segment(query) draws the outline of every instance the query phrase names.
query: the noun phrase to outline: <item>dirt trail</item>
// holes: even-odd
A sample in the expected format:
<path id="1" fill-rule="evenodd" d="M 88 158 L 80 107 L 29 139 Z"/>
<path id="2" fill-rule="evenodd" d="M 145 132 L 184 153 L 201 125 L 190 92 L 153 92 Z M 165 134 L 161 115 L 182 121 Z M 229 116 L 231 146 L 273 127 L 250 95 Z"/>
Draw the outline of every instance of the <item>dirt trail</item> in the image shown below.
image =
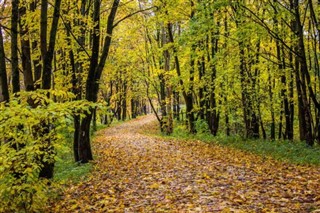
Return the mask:
<path id="1" fill-rule="evenodd" d="M 273 212 L 311 212 L 320 208 L 320 168 L 304 167 L 280 163 L 267 159 L 228 148 L 221 147 L 217 145 L 210 145 L 200 142 L 190 142 L 166 140 L 146 135 L 152 126 L 155 118 L 150 115 L 100 131 L 94 141 L 95 154 L 98 155 L 92 176 L 86 181 L 67 189 L 63 200 L 54 207 L 53 212 Z"/>

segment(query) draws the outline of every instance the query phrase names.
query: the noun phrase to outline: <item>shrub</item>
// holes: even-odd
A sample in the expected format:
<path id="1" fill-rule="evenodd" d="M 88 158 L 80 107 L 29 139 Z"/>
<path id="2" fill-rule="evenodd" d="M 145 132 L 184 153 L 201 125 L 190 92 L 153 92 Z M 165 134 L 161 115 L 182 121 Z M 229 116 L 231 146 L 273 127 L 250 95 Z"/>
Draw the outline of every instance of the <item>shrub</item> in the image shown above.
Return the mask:
<path id="1" fill-rule="evenodd" d="M 24 92 L 6 104 L 0 104 L 0 212 L 38 212 L 48 200 L 49 181 L 44 179 L 40 179 L 39 175 L 44 163 L 54 163 L 56 154 L 54 147 L 59 145 L 64 138 L 58 133 L 60 128 L 67 128 L 66 121 L 71 119 L 73 114 L 77 113 L 80 114 L 89 108 L 91 104 L 84 101 L 79 101 L 75 102 L 71 101 L 72 95 L 64 92 L 51 91 L 50 96 L 55 95 L 56 102 L 48 97 L 48 91 L 39 91 L 35 92 Z"/>
<path id="2" fill-rule="evenodd" d="M 195 126 L 197 133 L 202 134 L 210 133 L 209 127 L 206 121 L 201 119 L 198 119 L 195 124 Z"/>

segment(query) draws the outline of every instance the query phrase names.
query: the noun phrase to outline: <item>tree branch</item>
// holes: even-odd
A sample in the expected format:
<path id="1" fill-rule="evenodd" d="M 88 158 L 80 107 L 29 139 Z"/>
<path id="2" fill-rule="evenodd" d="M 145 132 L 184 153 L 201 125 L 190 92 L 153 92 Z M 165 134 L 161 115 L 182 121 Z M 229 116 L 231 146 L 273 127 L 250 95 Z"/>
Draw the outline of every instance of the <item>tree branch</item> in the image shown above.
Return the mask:
<path id="1" fill-rule="evenodd" d="M 141 12 L 147 11 L 152 9 L 155 8 L 157 9 L 158 7 L 156 6 L 155 6 L 145 9 L 137 11 L 133 13 L 129 14 L 126 16 L 117 21 L 112 27 L 113 28 L 118 27 L 116 26 L 120 24 L 120 23 L 128 18 L 132 17 L 132 16 Z"/>
<path id="2" fill-rule="evenodd" d="M 251 15 L 256 18 L 253 18 L 249 16 L 248 17 L 256 23 L 263 27 L 268 32 L 270 36 L 279 41 L 291 52 L 295 55 L 299 57 L 301 57 L 298 53 L 289 46 L 283 39 L 279 37 L 279 35 L 270 28 L 259 16 L 247 7 L 243 5 L 240 6 L 243 8 L 251 14 Z"/>
<path id="3" fill-rule="evenodd" d="M 74 34 L 70 28 L 66 23 L 62 15 L 60 15 L 62 21 L 68 32 L 69 32 L 76 42 L 78 44 L 88 57 L 90 60 L 91 56 L 90 55 L 85 48 L 79 41 Z"/>

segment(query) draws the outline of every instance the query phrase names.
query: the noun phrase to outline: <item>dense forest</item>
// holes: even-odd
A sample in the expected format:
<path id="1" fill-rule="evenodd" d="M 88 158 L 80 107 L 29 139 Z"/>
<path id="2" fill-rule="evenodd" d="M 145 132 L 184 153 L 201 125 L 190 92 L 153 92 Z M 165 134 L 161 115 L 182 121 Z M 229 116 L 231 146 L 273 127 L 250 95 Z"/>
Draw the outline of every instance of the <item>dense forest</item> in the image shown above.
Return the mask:
<path id="1" fill-rule="evenodd" d="M 44 194 L 53 176 L 57 150 L 64 139 L 63 132 L 68 131 L 73 134 L 73 151 L 74 161 L 84 165 L 94 159 L 91 147 L 91 133 L 100 123 L 108 125 L 117 120 L 124 121 L 148 113 L 154 113 L 158 121 L 160 131 L 169 136 L 175 129 L 175 123 L 182 123 L 191 135 L 206 129 L 211 135 L 239 136 L 245 139 L 264 139 L 268 144 L 276 140 L 303 141 L 309 147 L 318 146 L 320 142 L 320 16 L 320 1 L 310 0 L 124 0 L 0 0 L 0 211 L 37 208 L 45 198 Z"/>

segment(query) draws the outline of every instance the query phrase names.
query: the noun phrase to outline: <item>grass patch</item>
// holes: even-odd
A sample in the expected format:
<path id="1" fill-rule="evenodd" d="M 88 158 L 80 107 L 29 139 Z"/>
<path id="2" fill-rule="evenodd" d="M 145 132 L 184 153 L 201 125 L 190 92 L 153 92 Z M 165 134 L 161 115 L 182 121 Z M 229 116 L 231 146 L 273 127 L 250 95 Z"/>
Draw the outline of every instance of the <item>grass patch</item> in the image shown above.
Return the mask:
<path id="1" fill-rule="evenodd" d="M 79 182 L 87 177 L 90 172 L 92 168 L 92 164 L 90 163 L 85 164 L 75 163 L 72 155 L 72 151 L 70 149 L 70 152 L 62 154 L 62 156 L 58 153 L 59 158 L 57 161 L 55 165 L 55 169 L 54 180 L 61 183 L 68 182 L 76 183 Z"/>
<path id="2" fill-rule="evenodd" d="M 92 168 L 92 163 L 82 164 L 74 162 L 73 150 L 72 147 L 73 141 L 73 137 L 72 133 L 68 132 L 64 132 L 62 133 L 61 133 L 63 138 L 64 138 L 63 142 L 57 147 L 57 157 L 55 165 L 54 181 L 59 183 L 63 183 L 70 182 L 75 183 L 79 182 L 84 179 L 89 175 Z"/>
<path id="3" fill-rule="evenodd" d="M 320 165 L 320 146 L 316 144 L 313 148 L 308 146 L 303 142 L 299 141 L 271 141 L 259 139 L 260 140 L 251 140 L 245 139 L 239 136 L 230 136 L 220 135 L 215 137 L 208 132 L 204 131 L 195 135 L 188 133 L 184 125 L 180 124 L 176 124 L 174 130 L 173 134 L 169 136 L 165 135 L 158 132 L 163 137 L 168 138 L 172 138 L 180 140 L 197 140 L 202 141 L 207 143 L 218 144 L 226 147 L 230 147 L 241 150 L 247 152 L 256 154 L 265 157 L 270 157 L 274 159 L 279 161 L 297 164 L 302 165 Z"/>
<path id="4" fill-rule="evenodd" d="M 216 138 L 216 143 L 226 146 L 230 146 L 235 148 L 257 154 L 261 156 L 269 156 L 274 159 L 286 162 L 302 165 L 320 165 L 320 146 L 316 145 L 312 147 L 307 146 L 304 142 L 298 141 L 277 141 L 255 140 L 245 140 L 241 138 L 233 137 L 225 137 L 221 136 Z"/>
<path id="5" fill-rule="evenodd" d="M 73 147 L 73 133 L 67 131 L 60 132 L 62 139 L 62 143 L 57 146 L 56 151 L 57 149 L 57 154 L 55 166 L 54 181 L 61 183 L 69 182 L 73 183 L 77 183 L 85 179 L 90 173 L 92 169 L 92 163 L 83 164 L 74 162 Z M 108 125 L 100 124 L 99 122 L 97 126 L 95 131 L 91 128 L 91 137 L 94 137 L 95 132 L 96 132 L 106 128 L 110 126 L 117 125 L 124 122 L 115 120 L 112 124 Z"/>

